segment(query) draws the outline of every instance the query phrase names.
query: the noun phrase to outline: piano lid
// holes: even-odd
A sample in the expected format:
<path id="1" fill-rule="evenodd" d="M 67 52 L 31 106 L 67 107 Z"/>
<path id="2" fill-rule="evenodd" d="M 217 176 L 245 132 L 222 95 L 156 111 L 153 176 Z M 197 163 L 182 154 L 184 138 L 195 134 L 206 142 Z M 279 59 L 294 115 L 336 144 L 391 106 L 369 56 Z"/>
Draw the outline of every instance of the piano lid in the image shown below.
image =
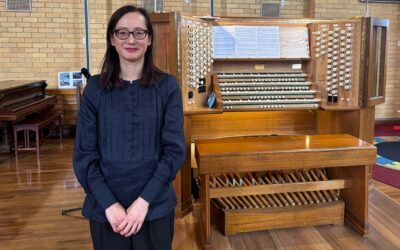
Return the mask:
<path id="1" fill-rule="evenodd" d="M 52 96 L 46 95 L 45 90 L 47 83 L 43 80 L 41 81 L 35 81 L 31 82 L 27 81 L 6 81 L 0 82 L 0 121 L 17 121 L 23 119 L 28 115 L 35 113 L 47 108 L 55 105 L 56 101 L 56 96 Z"/>
<path id="2" fill-rule="evenodd" d="M 31 82 L 26 80 L 11 80 L 7 81 L 0 81 L 0 92 L 5 92 L 8 90 L 12 89 L 16 89 L 23 88 L 29 85 L 35 85 L 35 83 L 39 84 L 43 84 L 43 83 L 47 85 L 45 81 L 44 80 L 40 80 Z"/>

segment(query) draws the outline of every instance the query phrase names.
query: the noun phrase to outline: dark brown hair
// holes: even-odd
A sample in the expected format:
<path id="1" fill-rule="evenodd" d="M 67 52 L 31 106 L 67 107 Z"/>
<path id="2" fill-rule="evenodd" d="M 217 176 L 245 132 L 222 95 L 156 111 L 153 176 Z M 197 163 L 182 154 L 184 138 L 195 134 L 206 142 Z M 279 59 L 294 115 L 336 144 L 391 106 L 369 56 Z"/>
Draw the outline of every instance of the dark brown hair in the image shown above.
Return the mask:
<path id="1" fill-rule="evenodd" d="M 123 83 L 120 77 L 121 70 L 120 65 L 119 56 L 114 46 L 112 46 L 111 41 L 115 27 L 119 20 L 127 13 L 136 12 L 140 13 L 145 19 L 146 27 L 151 44 L 148 46 L 144 56 L 144 62 L 142 72 L 142 78 L 141 85 L 144 87 L 151 87 L 157 79 L 163 72 L 155 66 L 153 62 L 153 49 L 154 33 L 150 17 L 145 9 L 136 7 L 132 5 L 127 5 L 120 8 L 114 12 L 109 21 L 107 29 L 107 47 L 105 56 L 104 56 L 100 80 L 102 86 L 106 89 L 119 88 L 123 87 Z"/>

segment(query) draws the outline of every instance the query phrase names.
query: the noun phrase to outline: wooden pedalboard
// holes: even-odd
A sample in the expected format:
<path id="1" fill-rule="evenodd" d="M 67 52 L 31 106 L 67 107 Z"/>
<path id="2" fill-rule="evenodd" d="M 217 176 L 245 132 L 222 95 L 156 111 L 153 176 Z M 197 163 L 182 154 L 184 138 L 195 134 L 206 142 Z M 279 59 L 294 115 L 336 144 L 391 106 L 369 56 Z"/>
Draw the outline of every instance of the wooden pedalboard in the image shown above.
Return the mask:
<path id="1" fill-rule="evenodd" d="M 344 221 L 344 201 L 340 199 L 340 188 L 352 186 L 352 180 L 339 180 L 329 179 L 327 173 L 326 169 L 318 168 L 314 169 L 279 171 L 273 171 L 253 173 L 233 173 L 210 176 L 210 183 L 212 190 L 218 191 L 219 188 L 226 188 L 231 189 L 230 195 L 235 194 L 237 196 L 228 196 L 211 199 L 211 214 L 221 231 L 226 235 L 231 235 L 236 233 L 271 229 L 330 224 L 335 224 L 342 225 Z M 257 188 L 262 188 L 266 192 L 250 195 L 241 195 L 233 190 L 240 187 Z M 314 185 L 313 191 L 300 191 L 301 187 Z M 286 192 L 288 189 L 299 190 L 291 192 Z M 328 188 L 329 185 L 338 187 L 336 188 Z"/>
<path id="2" fill-rule="evenodd" d="M 213 220 L 224 235 L 232 235 L 237 233 L 283 228 L 289 228 L 303 226 L 310 226 L 332 224 L 339 225 L 343 225 L 344 221 L 344 209 L 345 205 L 343 200 L 333 202 L 296 206 L 272 208 L 235 209 L 221 209 L 215 202 L 211 202 L 211 212 Z"/>
<path id="3" fill-rule="evenodd" d="M 217 224 L 226 235 L 243 232 L 280 228 L 329 224 L 343 224 L 344 218 L 361 235 L 367 235 L 369 230 L 368 215 L 367 167 L 376 161 L 376 148 L 369 144 L 349 135 L 344 134 L 328 135 L 290 136 L 226 138 L 197 140 L 195 147 L 195 155 L 199 173 L 201 190 L 200 199 L 201 206 L 200 221 L 203 247 L 211 250 L 211 230 L 210 223 L 211 217 L 215 217 Z M 249 197 L 246 204 L 245 200 L 239 197 Z M 282 196 L 275 200 L 274 195 Z M 216 205 L 225 208 L 219 210 Z"/>

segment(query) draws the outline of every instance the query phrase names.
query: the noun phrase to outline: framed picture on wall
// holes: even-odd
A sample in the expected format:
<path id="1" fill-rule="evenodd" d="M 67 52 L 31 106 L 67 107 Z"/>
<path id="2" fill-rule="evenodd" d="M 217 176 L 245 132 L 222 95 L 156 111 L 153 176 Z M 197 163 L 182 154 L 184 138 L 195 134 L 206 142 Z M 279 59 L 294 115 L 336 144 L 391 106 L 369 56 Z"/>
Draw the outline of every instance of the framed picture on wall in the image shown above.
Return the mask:
<path id="1" fill-rule="evenodd" d="M 66 89 L 71 88 L 76 88 L 76 86 L 80 85 L 81 87 L 84 83 L 84 77 L 82 73 L 77 71 L 78 72 L 58 72 L 58 88 L 62 88 Z"/>
<path id="2" fill-rule="evenodd" d="M 400 0 L 368 0 L 369 3 L 399 3 L 400 5 Z M 368 1 L 366 0 L 360 0 L 360 1 L 365 3 Z"/>

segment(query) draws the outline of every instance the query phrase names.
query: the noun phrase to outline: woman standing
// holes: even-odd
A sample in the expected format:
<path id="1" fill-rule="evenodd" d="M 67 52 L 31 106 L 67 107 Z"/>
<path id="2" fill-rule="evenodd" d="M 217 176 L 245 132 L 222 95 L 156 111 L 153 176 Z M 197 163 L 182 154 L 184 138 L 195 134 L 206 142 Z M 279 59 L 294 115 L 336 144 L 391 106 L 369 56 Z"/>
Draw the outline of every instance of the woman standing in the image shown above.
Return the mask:
<path id="1" fill-rule="evenodd" d="M 171 249 L 174 221 L 174 210 L 176 199 L 172 183 L 185 158 L 185 147 L 183 131 L 183 115 L 181 95 L 177 81 L 171 76 L 162 72 L 154 66 L 152 59 L 153 29 L 149 16 L 144 9 L 128 5 L 117 10 L 110 18 L 107 29 L 107 49 L 100 75 L 91 77 L 85 89 L 83 100 L 78 119 L 73 161 L 75 173 L 86 194 L 83 209 L 83 215 L 90 220 L 90 228 L 94 249 Z"/>

